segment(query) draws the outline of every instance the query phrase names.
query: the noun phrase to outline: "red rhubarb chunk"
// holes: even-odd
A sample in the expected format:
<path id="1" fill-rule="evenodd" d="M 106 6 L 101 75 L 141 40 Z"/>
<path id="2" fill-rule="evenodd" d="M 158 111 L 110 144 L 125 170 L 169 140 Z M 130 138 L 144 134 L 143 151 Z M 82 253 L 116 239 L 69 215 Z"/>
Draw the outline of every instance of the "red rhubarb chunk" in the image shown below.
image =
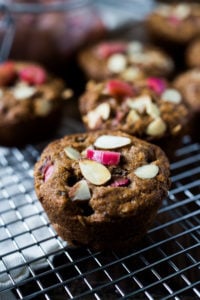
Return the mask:
<path id="1" fill-rule="evenodd" d="M 164 80 L 160 78 L 152 77 L 151 77 L 147 79 L 147 86 L 159 95 L 163 93 L 162 92 L 166 89 L 166 84 Z"/>
<path id="2" fill-rule="evenodd" d="M 115 187 L 119 187 L 128 186 L 130 182 L 131 181 L 127 178 L 119 178 L 115 180 L 111 185 L 111 186 Z"/>
<path id="3" fill-rule="evenodd" d="M 133 87 L 129 84 L 123 81 L 115 79 L 111 80 L 109 80 L 106 85 L 106 93 L 107 91 L 110 95 L 115 96 L 130 97 L 134 95 Z"/>
<path id="4" fill-rule="evenodd" d="M 172 15 L 168 17 L 168 20 L 171 25 L 176 26 L 180 24 L 181 23 L 181 19 L 174 15 Z"/>
<path id="5" fill-rule="evenodd" d="M 98 45 L 96 49 L 97 53 L 97 54 L 100 58 L 105 59 L 109 57 L 114 54 L 120 53 L 124 53 L 126 51 L 127 47 L 127 45 L 125 43 L 121 42 L 106 42 Z"/>
<path id="6" fill-rule="evenodd" d="M 13 62 L 9 61 L 0 64 L 0 86 L 6 86 L 10 84 L 15 79 L 16 75 L 15 64 Z"/>
<path id="7" fill-rule="evenodd" d="M 45 83 L 47 78 L 47 75 L 44 69 L 39 66 L 28 66 L 19 71 L 19 78 L 23 81 L 27 82 L 28 84 L 35 85 L 39 85 Z"/>
<path id="8" fill-rule="evenodd" d="M 107 151 L 96 150 L 88 149 L 86 154 L 87 158 L 98 162 L 105 165 L 117 165 L 119 163 L 120 159 L 120 153 L 117 152 Z"/>
<path id="9" fill-rule="evenodd" d="M 54 169 L 54 165 L 46 165 L 43 171 L 44 177 L 44 182 L 45 182 L 50 178 L 53 173 Z"/>

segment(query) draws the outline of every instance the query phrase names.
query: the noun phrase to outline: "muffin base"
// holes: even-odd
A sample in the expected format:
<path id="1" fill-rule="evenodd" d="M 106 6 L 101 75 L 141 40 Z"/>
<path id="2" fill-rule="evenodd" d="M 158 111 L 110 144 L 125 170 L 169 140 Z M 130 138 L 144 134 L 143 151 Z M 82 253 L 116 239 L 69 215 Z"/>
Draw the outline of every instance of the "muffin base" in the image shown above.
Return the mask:
<path id="1" fill-rule="evenodd" d="M 58 109 L 51 112 L 48 116 L 42 117 L 36 117 L 31 120 L 26 120 L 18 122 L 15 122 L 4 125 L 0 125 L 0 143 L 2 146 L 6 146 L 10 147 L 15 146 L 22 146 L 28 143 L 32 143 L 37 142 L 52 135 L 60 123 L 61 117 L 61 109 Z"/>

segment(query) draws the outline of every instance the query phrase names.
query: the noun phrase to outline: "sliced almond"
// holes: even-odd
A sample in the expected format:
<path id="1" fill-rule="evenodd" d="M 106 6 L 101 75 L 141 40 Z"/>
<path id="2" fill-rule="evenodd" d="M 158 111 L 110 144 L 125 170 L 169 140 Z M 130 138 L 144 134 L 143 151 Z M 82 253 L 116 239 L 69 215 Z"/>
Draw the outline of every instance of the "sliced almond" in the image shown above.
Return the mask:
<path id="1" fill-rule="evenodd" d="M 133 41 L 129 43 L 128 42 L 128 46 L 127 50 L 128 54 L 137 53 L 142 51 L 143 50 L 143 46 L 141 42 L 137 41 Z"/>
<path id="2" fill-rule="evenodd" d="M 137 79 L 139 79 L 143 77 L 143 73 L 142 72 L 139 68 L 135 67 L 130 67 L 126 69 L 125 69 L 123 73 L 122 72 L 121 76 L 124 80 L 131 81 Z"/>
<path id="3" fill-rule="evenodd" d="M 62 93 L 62 98 L 66 100 L 71 98 L 73 95 L 73 91 L 70 89 L 65 89 Z"/>
<path id="4" fill-rule="evenodd" d="M 162 136 L 166 130 L 167 128 L 166 123 L 160 118 L 158 118 L 156 119 L 149 124 L 146 130 L 146 133 L 151 136 L 155 137 L 158 136 Z"/>
<path id="5" fill-rule="evenodd" d="M 184 19 L 188 17 L 191 11 L 191 10 L 189 6 L 190 5 L 184 4 L 180 4 L 176 6 L 174 10 L 174 12 L 175 16 L 179 18 L 180 19 Z"/>
<path id="6" fill-rule="evenodd" d="M 52 103 L 50 101 L 42 100 L 44 99 L 39 99 L 34 103 L 35 105 L 35 111 L 38 116 L 45 116 L 49 114 L 52 109 Z"/>
<path id="7" fill-rule="evenodd" d="M 95 129 L 95 126 L 96 128 L 98 121 L 99 123 L 100 118 L 99 114 L 94 110 L 95 111 L 90 111 L 87 115 L 83 117 L 84 123 L 85 121 L 90 129 Z"/>
<path id="8" fill-rule="evenodd" d="M 85 179 L 86 179 L 90 182 L 95 185 L 101 185 L 105 183 L 111 179 L 111 174 L 109 170 L 103 165 L 95 161 L 84 159 L 79 162 L 79 167 L 80 165 L 81 172 Z"/>
<path id="9" fill-rule="evenodd" d="M 12 93 L 14 97 L 18 100 L 23 100 L 31 98 L 37 91 L 38 90 L 34 87 L 29 86 L 24 84 L 18 84 L 18 86 L 17 84 L 13 90 L 12 88 Z"/>
<path id="10" fill-rule="evenodd" d="M 132 99 L 131 98 L 127 100 L 127 103 L 130 108 L 134 109 L 140 113 L 144 113 L 145 109 L 146 111 L 146 107 L 148 104 L 149 103 L 153 102 L 151 101 L 151 97 L 148 95 L 140 95 L 142 96 Z"/>
<path id="11" fill-rule="evenodd" d="M 107 103 L 103 103 L 99 105 L 95 110 L 98 115 L 99 113 L 99 115 L 103 120 L 107 120 L 109 118 L 110 114 L 110 105 Z"/>
<path id="12" fill-rule="evenodd" d="M 102 103 L 95 109 L 91 111 L 85 116 L 84 120 L 88 123 L 88 127 L 92 129 L 96 129 L 95 128 L 97 124 L 100 120 L 100 119 L 107 120 L 109 118 L 110 112 L 110 105 L 107 103 Z"/>
<path id="13" fill-rule="evenodd" d="M 133 109 L 129 112 L 129 113 L 126 119 L 127 123 L 130 124 L 135 124 L 140 118 L 140 117 L 137 112 Z"/>
<path id="14" fill-rule="evenodd" d="M 99 137 L 95 140 L 94 146 L 101 149 L 113 149 L 120 148 L 127 145 L 131 144 L 131 139 L 126 137 L 118 136 L 107 135 L 103 135 Z"/>
<path id="15" fill-rule="evenodd" d="M 153 118 L 158 118 L 160 115 L 160 111 L 157 105 L 156 104 L 149 101 L 150 102 L 147 102 L 146 106 L 146 110 L 147 114 Z"/>
<path id="16" fill-rule="evenodd" d="M 174 135 L 178 134 L 181 130 L 182 129 L 182 125 L 180 124 L 176 125 L 172 130 L 172 134 Z"/>
<path id="17" fill-rule="evenodd" d="M 69 191 L 69 196 L 72 201 L 79 200 L 89 200 L 91 198 L 91 194 L 86 180 L 83 179 L 76 183 Z"/>
<path id="18" fill-rule="evenodd" d="M 181 102 L 182 98 L 181 94 L 175 89 L 167 89 L 162 93 L 161 97 L 163 101 L 169 102 L 173 103 L 178 104 Z"/>
<path id="19" fill-rule="evenodd" d="M 122 54 L 114 54 L 108 58 L 107 65 L 108 70 L 114 73 L 120 73 L 126 68 L 127 62 L 126 57 Z"/>
<path id="20" fill-rule="evenodd" d="M 71 147 L 65 147 L 64 149 L 65 153 L 67 156 L 69 158 L 73 160 L 77 160 L 80 159 L 81 156 L 79 152 L 75 149 Z"/>
<path id="21" fill-rule="evenodd" d="M 157 165 L 150 164 L 146 164 L 148 165 L 144 165 L 136 169 L 134 173 L 138 178 L 143 179 L 150 179 L 156 177 L 157 173 L 158 175 L 159 169 Z"/>

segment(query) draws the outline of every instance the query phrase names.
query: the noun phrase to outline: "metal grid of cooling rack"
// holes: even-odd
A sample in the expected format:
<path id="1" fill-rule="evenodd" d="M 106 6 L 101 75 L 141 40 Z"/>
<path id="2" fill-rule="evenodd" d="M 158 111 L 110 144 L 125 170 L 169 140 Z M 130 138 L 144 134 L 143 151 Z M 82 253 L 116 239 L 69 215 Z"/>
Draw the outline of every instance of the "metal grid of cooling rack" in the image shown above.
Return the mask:
<path id="1" fill-rule="evenodd" d="M 195 299 L 200 298 L 200 264 L 199 260 L 200 246 L 200 143 L 192 141 L 188 136 L 183 139 L 182 147 L 177 150 L 175 160 L 171 165 L 172 175 L 172 187 L 168 198 L 164 200 L 154 225 L 138 246 L 131 251 L 94 252 L 89 249 L 71 249 L 56 235 L 34 193 L 32 168 L 40 153 L 45 143 L 38 146 L 28 145 L 25 149 L 11 148 L 0 148 L 0 237 L 1 241 L 0 248 L 0 298 L 15 299 L 163 299 Z M 83 129 L 72 120 L 67 121 L 68 134 Z M 7 247 L 1 247 L 7 243 Z M 36 222 L 32 221 L 36 218 Z"/>

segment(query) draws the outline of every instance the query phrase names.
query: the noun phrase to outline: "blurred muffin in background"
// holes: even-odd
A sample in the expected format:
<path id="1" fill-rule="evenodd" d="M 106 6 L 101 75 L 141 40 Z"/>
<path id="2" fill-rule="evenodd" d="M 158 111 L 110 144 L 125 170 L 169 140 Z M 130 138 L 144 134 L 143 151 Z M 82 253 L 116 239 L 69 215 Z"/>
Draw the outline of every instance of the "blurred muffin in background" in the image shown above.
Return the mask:
<path id="1" fill-rule="evenodd" d="M 188 48 L 186 50 L 186 55 L 185 57 L 187 66 L 191 68 L 196 67 L 200 67 L 200 38 L 197 38 L 189 44 Z"/>
<path id="2" fill-rule="evenodd" d="M 89 79 L 104 80 L 111 77 L 117 77 L 129 81 L 131 81 L 143 78 L 147 76 L 159 76 L 168 77 L 172 72 L 174 68 L 174 64 L 171 58 L 162 50 L 152 45 L 146 45 L 139 41 L 135 40 L 130 41 L 120 40 L 109 40 L 105 41 L 102 41 L 86 48 L 79 53 L 78 60 L 80 65 Z"/>
<path id="3" fill-rule="evenodd" d="M 71 90 L 65 90 L 65 86 L 63 81 L 50 75 L 42 66 L 31 62 L 22 62 L 8 61 L 0 64 L 0 92 L 1 96 L 0 101 L 0 144 L 8 146 L 16 146 L 43 139 L 52 134 L 58 126 L 63 108 L 63 99 L 71 96 Z"/>

